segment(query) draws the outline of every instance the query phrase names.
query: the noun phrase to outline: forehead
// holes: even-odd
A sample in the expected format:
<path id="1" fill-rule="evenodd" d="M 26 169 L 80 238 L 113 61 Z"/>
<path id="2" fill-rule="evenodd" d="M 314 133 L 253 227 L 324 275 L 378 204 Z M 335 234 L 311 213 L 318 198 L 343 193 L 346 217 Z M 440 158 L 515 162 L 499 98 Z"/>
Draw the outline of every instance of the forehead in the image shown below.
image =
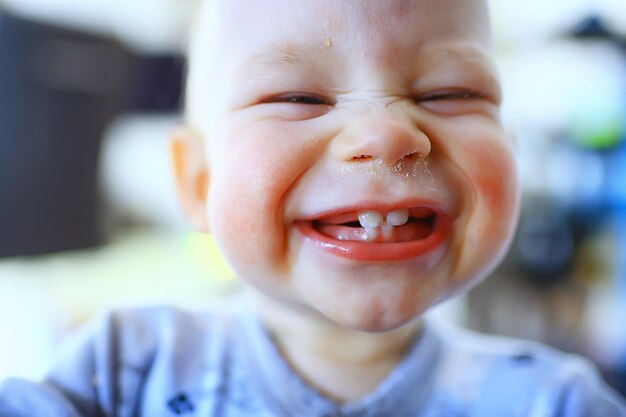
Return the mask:
<path id="1" fill-rule="evenodd" d="M 368 54 L 381 59 L 403 51 L 408 52 L 420 47 L 471 42 L 485 46 L 489 43 L 489 27 L 485 2 L 481 0 L 249 0 L 213 0 L 207 11 L 211 16 L 210 33 L 221 56 L 228 55 L 235 57 L 248 55 L 251 51 L 274 47 L 278 48 L 301 44 L 331 47 L 338 52 Z"/>

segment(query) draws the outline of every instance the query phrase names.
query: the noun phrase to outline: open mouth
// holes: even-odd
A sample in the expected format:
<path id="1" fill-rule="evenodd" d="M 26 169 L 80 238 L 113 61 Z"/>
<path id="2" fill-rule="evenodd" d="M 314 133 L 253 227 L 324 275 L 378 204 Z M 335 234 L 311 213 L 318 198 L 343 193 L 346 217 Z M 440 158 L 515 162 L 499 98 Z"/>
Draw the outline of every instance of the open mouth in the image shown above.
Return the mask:
<path id="1" fill-rule="evenodd" d="M 307 240 L 316 247 L 333 254 L 346 258 L 365 261 L 389 261 L 409 259 L 424 255 L 442 245 L 446 239 L 452 222 L 450 216 L 435 209 L 424 207 L 412 207 L 386 211 L 374 210 L 348 211 L 299 222 L 297 227 Z"/>
<path id="2" fill-rule="evenodd" d="M 433 210 L 426 208 L 413 208 L 390 211 L 386 213 L 375 211 L 349 212 L 312 221 L 312 226 L 315 230 L 326 237 L 343 241 L 351 241 L 375 243 L 394 243 L 416 241 L 428 238 L 434 231 L 437 215 Z"/>

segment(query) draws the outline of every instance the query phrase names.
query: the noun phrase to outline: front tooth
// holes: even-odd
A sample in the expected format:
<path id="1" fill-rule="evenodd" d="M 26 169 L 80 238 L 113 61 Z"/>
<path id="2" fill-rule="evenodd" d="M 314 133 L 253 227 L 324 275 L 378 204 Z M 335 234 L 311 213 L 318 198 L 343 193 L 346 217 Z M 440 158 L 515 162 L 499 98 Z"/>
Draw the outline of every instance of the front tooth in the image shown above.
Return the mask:
<path id="1" fill-rule="evenodd" d="M 376 228 L 381 226 L 383 222 L 383 217 L 381 213 L 372 209 L 371 211 L 364 211 L 358 214 L 358 218 L 360 225 L 364 228 Z"/>
<path id="2" fill-rule="evenodd" d="M 366 236 L 366 240 L 375 240 L 378 236 L 379 232 L 379 228 L 377 227 L 365 227 Z"/>
<path id="3" fill-rule="evenodd" d="M 392 239 L 393 235 L 394 226 L 392 224 L 386 223 L 384 224 L 383 224 L 381 228 L 383 237 L 383 239 L 388 240 Z"/>
<path id="4" fill-rule="evenodd" d="M 390 212 L 387 214 L 386 219 L 387 223 L 394 226 L 398 226 L 403 225 L 407 223 L 409 218 L 409 209 L 399 209 Z"/>

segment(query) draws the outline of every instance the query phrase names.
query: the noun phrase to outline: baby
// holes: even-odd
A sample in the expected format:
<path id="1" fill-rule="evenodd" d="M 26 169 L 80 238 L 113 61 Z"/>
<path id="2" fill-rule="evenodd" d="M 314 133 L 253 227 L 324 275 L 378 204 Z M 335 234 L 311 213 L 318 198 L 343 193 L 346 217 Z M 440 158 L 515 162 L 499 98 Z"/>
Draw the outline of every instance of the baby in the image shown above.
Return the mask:
<path id="1" fill-rule="evenodd" d="M 477 335 L 441 328 L 419 318 L 432 306 L 469 289 L 488 274 L 507 250 L 518 216 L 519 191 L 511 139 L 504 133 L 499 116 L 501 93 L 490 50 L 488 14 L 483 0 L 205 0 L 197 15 L 190 56 L 187 98 L 187 127 L 178 131 L 171 142 L 174 169 L 183 205 L 196 229 L 211 233 L 238 275 L 250 285 L 251 302 L 229 314 L 186 312 L 169 308 L 117 311 L 104 316 L 70 342 L 56 367 L 41 384 L 9 379 L 0 392 L 0 416 L 217 416 L 272 416 L 319 417 L 342 416 L 501 417 L 626 416 L 624 401 L 603 384 L 586 361 L 531 343 Z"/>

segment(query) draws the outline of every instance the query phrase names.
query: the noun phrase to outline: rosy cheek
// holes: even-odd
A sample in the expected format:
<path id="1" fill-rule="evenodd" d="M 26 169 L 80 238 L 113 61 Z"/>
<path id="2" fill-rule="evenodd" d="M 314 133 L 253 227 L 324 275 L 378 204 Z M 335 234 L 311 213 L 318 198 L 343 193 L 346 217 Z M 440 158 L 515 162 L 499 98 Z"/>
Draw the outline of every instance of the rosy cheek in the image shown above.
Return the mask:
<path id="1" fill-rule="evenodd" d="M 493 215 L 504 214 L 508 207 L 515 204 L 515 197 L 517 193 L 517 172 L 511 144 L 498 127 L 475 126 L 469 126 L 476 132 L 472 139 L 463 143 L 463 147 L 460 151 L 463 162 L 470 185 L 476 192 L 477 202 Z"/>
<path id="2" fill-rule="evenodd" d="M 473 220 L 473 231 L 471 240 L 482 248 L 483 253 L 491 253 L 494 258 L 497 253 L 501 253 L 511 235 L 516 218 L 516 213 L 518 202 L 518 190 L 516 168 L 511 155 L 508 151 L 502 149 L 499 155 L 493 155 L 489 158 L 482 161 L 481 168 L 475 172 L 474 183 L 477 195 L 477 216 Z"/>
<path id="3" fill-rule="evenodd" d="M 280 216 L 280 206 L 286 192 L 289 188 L 289 176 L 284 174 L 288 159 L 285 153 L 286 147 L 276 145 L 285 142 L 274 132 L 256 130 L 254 135 L 237 135 L 235 131 L 230 135 L 231 143 L 223 148 L 221 155 L 216 156 L 215 167 L 212 178 L 212 188 L 209 197 L 209 212 L 210 226 L 222 248 L 233 265 L 248 265 L 271 262 L 278 256 L 284 234 L 277 220 Z"/>
<path id="4" fill-rule="evenodd" d="M 248 247 L 253 236 L 251 232 L 255 231 L 242 215 L 242 213 L 249 212 L 249 207 L 241 200 L 225 200 L 215 201 L 211 204 L 210 221 L 210 229 L 232 262 L 232 255 L 236 253 L 240 260 L 246 263 L 252 261 Z"/>
<path id="5" fill-rule="evenodd" d="M 502 215 L 513 203 L 511 200 L 514 195 L 513 191 L 515 186 L 510 173 L 511 168 L 505 168 L 497 165 L 492 172 L 498 174 L 488 175 L 479 175 L 476 179 L 476 187 L 485 207 L 490 211 L 492 215 Z"/>

